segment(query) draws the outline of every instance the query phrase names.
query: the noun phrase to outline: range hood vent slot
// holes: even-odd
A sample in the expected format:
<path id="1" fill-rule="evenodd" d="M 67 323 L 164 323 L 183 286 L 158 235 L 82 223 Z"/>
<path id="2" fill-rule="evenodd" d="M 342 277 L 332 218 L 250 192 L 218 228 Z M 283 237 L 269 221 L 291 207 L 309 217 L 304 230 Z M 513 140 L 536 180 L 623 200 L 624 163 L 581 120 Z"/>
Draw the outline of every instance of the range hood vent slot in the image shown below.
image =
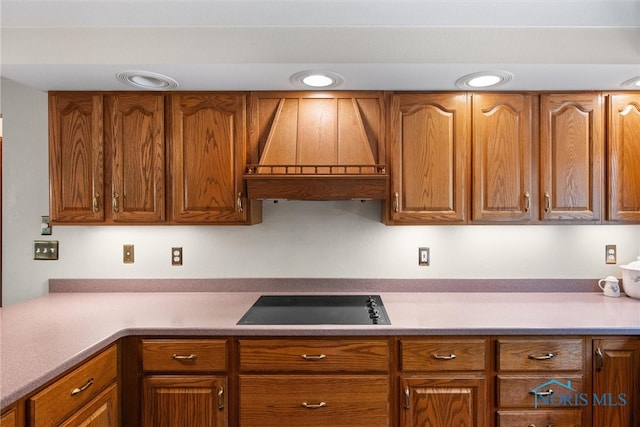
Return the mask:
<path id="1" fill-rule="evenodd" d="M 248 197 L 254 199 L 340 200 L 349 199 L 386 199 L 388 192 L 388 176 L 382 137 L 384 133 L 383 124 L 384 105 L 382 93 L 376 92 L 347 93 L 343 92 L 284 92 L 280 93 L 253 93 L 251 105 L 251 137 L 252 151 L 258 153 L 259 162 L 248 165 L 244 176 L 246 180 Z"/>

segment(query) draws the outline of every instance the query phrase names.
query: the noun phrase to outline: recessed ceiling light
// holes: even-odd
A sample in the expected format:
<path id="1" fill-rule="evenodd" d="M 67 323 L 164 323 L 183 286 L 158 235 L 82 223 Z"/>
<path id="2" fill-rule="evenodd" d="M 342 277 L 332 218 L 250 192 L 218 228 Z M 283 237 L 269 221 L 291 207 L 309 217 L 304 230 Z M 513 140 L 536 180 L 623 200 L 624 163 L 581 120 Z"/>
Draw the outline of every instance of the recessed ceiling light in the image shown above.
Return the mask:
<path id="1" fill-rule="evenodd" d="M 622 83 L 622 87 L 633 89 L 639 89 L 640 91 L 640 76 L 637 76 Z"/>
<path id="2" fill-rule="evenodd" d="M 340 75 L 334 72 L 329 71 L 309 70 L 296 73 L 290 77 L 290 81 L 296 86 L 304 88 L 320 88 L 324 89 L 336 87 L 344 83 L 344 78 Z"/>
<path id="3" fill-rule="evenodd" d="M 133 70 L 129 70 L 117 74 L 117 79 L 126 84 L 138 88 L 154 90 L 166 90 L 178 88 L 178 82 L 170 77 L 157 73 L 147 71 Z"/>
<path id="4" fill-rule="evenodd" d="M 513 78 L 513 74 L 506 71 L 495 70 L 491 71 L 487 71 L 470 74 L 463 77 L 457 80 L 455 84 L 459 87 L 469 89 L 479 89 L 500 86 L 506 84 Z"/>

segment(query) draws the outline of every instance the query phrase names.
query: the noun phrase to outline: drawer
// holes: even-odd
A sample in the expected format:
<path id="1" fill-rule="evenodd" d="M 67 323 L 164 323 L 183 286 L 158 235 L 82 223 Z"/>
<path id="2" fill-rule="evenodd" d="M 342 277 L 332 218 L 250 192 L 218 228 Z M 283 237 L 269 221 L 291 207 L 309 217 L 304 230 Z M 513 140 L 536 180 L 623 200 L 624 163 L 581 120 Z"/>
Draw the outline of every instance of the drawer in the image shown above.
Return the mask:
<path id="1" fill-rule="evenodd" d="M 487 339 L 439 339 L 435 340 L 425 339 L 402 339 L 400 343 L 401 349 L 401 369 L 405 371 L 442 371 L 465 370 L 484 370 L 486 366 L 486 359 Z"/>
<path id="2" fill-rule="evenodd" d="M 547 375 L 529 375 L 525 376 L 511 375 L 498 375 L 497 382 L 498 408 L 535 408 L 537 403 L 537 409 L 562 408 L 582 406 L 586 403 L 581 400 L 585 395 L 580 396 L 584 392 L 583 379 L 582 375 L 564 375 L 551 377 Z"/>
<path id="3" fill-rule="evenodd" d="M 583 339 L 556 339 L 550 338 L 545 340 L 537 339 L 533 340 L 501 339 L 497 341 L 497 370 L 502 371 L 535 371 L 564 370 L 583 370 L 584 344 Z"/>
<path id="4" fill-rule="evenodd" d="M 64 418 L 90 401 L 100 392 L 117 379 L 117 346 L 112 346 L 107 350 L 83 364 L 29 399 L 30 425 L 47 425 L 56 424 Z"/>
<path id="5" fill-rule="evenodd" d="M 390 425 L 390 390 L 388 376 L 378 375 L 240 375 L 240 426 L 256 426 L 337 427 L 341 426 L 348 427 L 364 426 L 371 427 Z"/>
<path id="6" fill-rule="evenodd" d="M 227 357 L 227 340 L 221 339 L 217 340 L 211 339 L 185 339 L 171 340 L 152 339 L 142 341 L 142 363 L 144 371 L 181 372 L 218 371 L 226 371 L 228 366 Z"/>
<path id="7" fill-rule="evenodd" d="M 551 426 L 574 427 L 582 427 L 582 410 L 535 410 L 533 411 L 498 411 L 498 422 L 497 427 L 546 427 Z"/>
<path id="8" fill-rule="evenodd" d="M 337 372 L 387 372 L 389 368 L 389 347 L 387 339 L 368 339 L 364 340 L 344 339 L 331 340 L 327 339 L 257 339 L 239 341 L 241 371 L 291 371 L 314 372 L 330 371 Z"/>

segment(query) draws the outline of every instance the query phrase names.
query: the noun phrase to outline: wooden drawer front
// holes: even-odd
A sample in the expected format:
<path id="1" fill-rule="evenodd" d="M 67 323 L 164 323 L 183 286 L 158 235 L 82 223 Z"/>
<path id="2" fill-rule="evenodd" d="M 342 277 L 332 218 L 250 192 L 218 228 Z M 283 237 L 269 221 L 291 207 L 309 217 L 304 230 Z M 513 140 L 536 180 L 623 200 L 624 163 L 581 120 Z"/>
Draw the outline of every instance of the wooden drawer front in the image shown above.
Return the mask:
<path id="1" fill-rule="evenodd" d="M 484 370 L 486 366 L 486 340 L 482 339 L 458 340 L 438 339 L 438 340 L 402 339 L 401 344 L 401 368 L 405 371 L 441 371 L 464 370 Z"/>
<path id="2" fill-rule="evenodd" d="M 390 425 L 390 399 L 389 380 L 387 376 L 355 375 L 324 375 L 320 376 L 300 375 L 240 375 L 240 426 L 278 426 L 317 427 L 328 426 L 335 427 L 342 426 L 346 427 L 365 426 L 370 427 Z"/>
<path id="3" fill-rule="evenodd" d="M 389 348 L 387 340 L 342 340 L 309 340 L 305 339 L 293 340 L 240 340 L 240 370 L 245 371 L 294 371 L 317 372 L 325 371 L 344 372 L 365 372 L 370 371 L 386 372 L 389 368 Z"/>
<path id="4" fill-rule="evenodd" d="M 498 411 L 498 427 L 544 427 L 551 426 L 574 427 L 582 427 L 582 410 L 555 410 L 551 411 L 541 410 L 534 410 L 532 411 Z"/>
<path id="5" fill-rule="evenodd" d="M 192 339 L 176 340 L 142 340 L 142 362 L 144 371 L 181 372 L 212 371 L 227 371 L 227 340 L 202 340 Z"/>
<path id="6" fill-rule="evenodd" d="M 508 339 L 498 340 L 498 371 L 511 371 L 522 370 L 526 371 L 571 370 L 583 370 L 584 344 L 582 339 L 555 339 L 551 338 L 543 340 L 514 340 Z"/>
<path id="7" fill-rule="evenodd" d="M 80 410 L 76 412 L 68 419 L 58 427 L 114 427 L 119 425 L 118 389 L 117 384 L 113 383 L 97 397 L 86 405 Z"/>
<path id="8" fill-rule="evenodd" d="M 101 391 L 114 382 L 117 376 L 117 347 L 115 345 L 82 365 L 34 396 L 29 400 L 30 420 L 30 425 L 49 425 L 49 423 L 57 423 L 74 411 L 82 407 L 96 396 Z"/>
<path id="9" fill-rule="evenodd" d="M 497 383 L 498 403 L 499 408 L 535 408 L 537 403 L 537 408 L 542 409 L 576 407 L 585 405 L 580 394 L 584 392 L 583 377 L 579 375 L 564 375 L 558 376 L 540 375 L 516 376 L 512 375 L 506 376 L 499 375 Z M 535 397 L 534 392 L 540 393 Z M 551 391 L 550 395 L 544 396 Z"/>

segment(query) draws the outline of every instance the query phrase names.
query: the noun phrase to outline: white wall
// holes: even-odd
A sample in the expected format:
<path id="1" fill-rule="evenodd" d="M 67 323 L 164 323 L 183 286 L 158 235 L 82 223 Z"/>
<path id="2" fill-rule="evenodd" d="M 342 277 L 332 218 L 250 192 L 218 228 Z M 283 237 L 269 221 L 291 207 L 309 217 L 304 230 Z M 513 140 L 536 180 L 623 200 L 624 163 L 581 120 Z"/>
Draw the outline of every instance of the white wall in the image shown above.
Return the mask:
<path id="1" fill-rule="evenodd" d="M 405 278 L 594 278 L 620 274 L 618 267 L 604 265 L 604 244 L 618 244 L 619 263 L 627 263 L 640 254 L 640 226 L 451 226 L 389 227 L 381 224 L 380 202 L 264 202 L 263 224 L 247 227 L 200 226 L 146 226 L 142 227 L 54 226 L 53 236 L 40 236 L 40 216 L 48 214 L 47 95 L 7 80 L 2 80 L 2 101 L 4 121 L 3 212 L 3 303 L 8 305 L 46 294 L 48 278 L 173 278 L 264 277 Z M 60 255 L 59 261 L 34 261 L 32 255 L 33 239 L 58 239 Z M 429 246 L 432 252 L 432 266 L 423 268 L 417 265 L 418 246 Z M 182 246 L 184 250 L 184 265 L 176 268 L 170 265 L 171 246 Z M 127 265 L 122 263 L 122 245 L 126 243 L 134 243 L 136 263 Z"/>

